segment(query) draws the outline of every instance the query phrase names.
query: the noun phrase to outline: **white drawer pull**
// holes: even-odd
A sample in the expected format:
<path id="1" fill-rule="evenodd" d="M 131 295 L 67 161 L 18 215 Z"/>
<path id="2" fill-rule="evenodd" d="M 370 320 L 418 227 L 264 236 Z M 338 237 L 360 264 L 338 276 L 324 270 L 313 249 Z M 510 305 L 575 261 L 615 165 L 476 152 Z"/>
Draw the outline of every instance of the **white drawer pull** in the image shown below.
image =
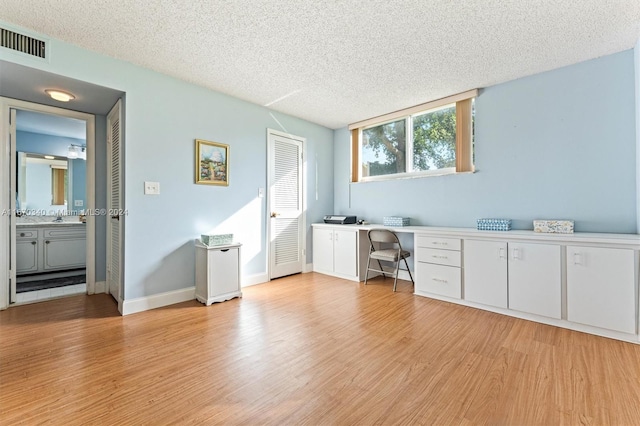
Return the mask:
<path id="1" fill-rule="evenodd" d="M 439 255 L 432 255 L 433 258 L 440 259 L 448 259 L 448 257 L 447 256 Z"/>
<path id="2" fill-rule="evenodd" d="M 433 241 L 432 244 L 435 245 L 448 245 L 448 243 L 447 242 L 443 242 Z"/>
<path id="3" fill-rule="evenodd" d="M 445 284 L 448 283 L 448 280 L 437 278 L 432 278 L 432 280 L 436 282 L 445 283 Z"/>

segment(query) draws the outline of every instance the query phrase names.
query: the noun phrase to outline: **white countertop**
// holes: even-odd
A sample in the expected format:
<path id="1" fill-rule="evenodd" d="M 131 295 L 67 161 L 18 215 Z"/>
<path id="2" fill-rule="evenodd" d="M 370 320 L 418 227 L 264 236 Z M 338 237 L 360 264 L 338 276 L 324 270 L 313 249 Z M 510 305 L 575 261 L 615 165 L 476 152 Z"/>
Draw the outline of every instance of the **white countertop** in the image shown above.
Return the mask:
<path id="1" fill-rule="evenodd" d="M 541 233 L 530 230 L 490 231 L 484 231 L 473 228 L 440 227 L 424 226 L 391 227 L 378 224 L 359 225 L 355 224 L 343 225 L 337 224 L 315 223 L 313 227 L 324 228 L 347 228 L 362 231 L 373 229 L 387 229 L 399 233 L 410 233 L 465 238 L 478 238 L 496 240 L 542 240 L 552 242 L 573 244 L 578 243 L 601 244 L 611 244 L 629 246 L 640 249 L 640 234 L 591 233 L 577 232 L 570 234 L 548 233 Z"/>

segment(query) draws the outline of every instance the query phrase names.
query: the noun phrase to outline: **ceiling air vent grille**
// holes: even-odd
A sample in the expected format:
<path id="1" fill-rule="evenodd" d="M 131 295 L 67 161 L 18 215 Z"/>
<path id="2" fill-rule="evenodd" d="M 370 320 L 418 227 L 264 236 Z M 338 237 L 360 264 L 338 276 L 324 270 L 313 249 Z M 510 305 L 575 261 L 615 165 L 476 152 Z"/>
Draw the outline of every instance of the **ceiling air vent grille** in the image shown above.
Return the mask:
<path id="1" fill-rule="evenodd" d="M 46 59 L 46 42 L 38 39 L 21 34 L 0 27 L 0 46 L 36 57 Z"/>

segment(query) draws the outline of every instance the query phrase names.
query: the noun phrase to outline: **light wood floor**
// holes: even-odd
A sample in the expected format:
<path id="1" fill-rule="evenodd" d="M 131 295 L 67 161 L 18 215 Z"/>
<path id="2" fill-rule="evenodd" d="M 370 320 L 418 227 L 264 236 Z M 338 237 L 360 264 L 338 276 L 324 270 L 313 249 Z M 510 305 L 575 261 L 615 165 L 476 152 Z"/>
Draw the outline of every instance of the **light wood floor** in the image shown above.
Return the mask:
<path id="1" fill-rule="evenodd" d="M 506 424 L 510 425 L 605 424 L 640 425 L 640 346 L 547 326 L 412 295 L 411 285 L 399 282 L 397 294 L 391 293 L 392 280 L 375 279 L 367 286 L 317 274 L 303 274 L 244 289 L 244 298 L 206 307 L 194 301 L 123 317 L 117 316 L 116 305 L 108 295 L 78 296 L 0 311 L 0 423 L 4 425 L 45 423 L 54 424 L 339 424 Z"/>

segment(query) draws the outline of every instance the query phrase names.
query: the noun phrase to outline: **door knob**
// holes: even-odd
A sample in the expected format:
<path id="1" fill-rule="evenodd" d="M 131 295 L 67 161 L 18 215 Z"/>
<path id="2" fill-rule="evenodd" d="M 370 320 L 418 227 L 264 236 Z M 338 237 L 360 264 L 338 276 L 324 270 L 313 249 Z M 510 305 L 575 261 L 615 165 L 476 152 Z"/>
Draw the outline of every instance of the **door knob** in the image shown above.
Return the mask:
<path id="1" fill-rule="evenodd" d="M 271 218 L 274 218 L 280 215 L 279 213 L 273 212 L 271 214 Z"/>

